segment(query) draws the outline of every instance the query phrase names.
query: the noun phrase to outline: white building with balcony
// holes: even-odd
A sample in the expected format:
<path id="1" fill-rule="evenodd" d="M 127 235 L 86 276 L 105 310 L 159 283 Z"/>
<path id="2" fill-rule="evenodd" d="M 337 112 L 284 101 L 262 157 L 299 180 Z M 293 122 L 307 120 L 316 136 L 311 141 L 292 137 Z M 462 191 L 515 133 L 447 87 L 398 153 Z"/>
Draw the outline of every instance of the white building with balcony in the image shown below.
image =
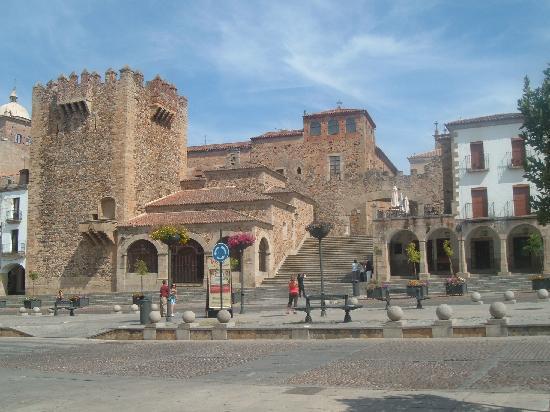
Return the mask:
<path id="1" fill-rule="evenodd" d="M 550 271 L 550 262 L 548 262 L 550 239 L 547 228 L 539 227 L 529 205 L 529 196 L 535 194 L 536 188 L 524 176 L 523 166 L 526 154 L 530 149 L 525 147 L 524 142 L 519 136 L 524 117 L 519 113 L 507 113 L 454 121 L 445 125 L 451 134 L 453 149 L 454 194 L 455 194 L 454 210 L 459 221 L 460 241 L 460 265 L 462 273 L 497 273 L 506 275 L 512 272 L 537 272 L 544 267 L 545 272 Z M 525 251 L 525 245 L 530 235 L 537 232 L 543 237 L 545 245 L 546 261 Z"/>
<path id="2" fill-rule="evenodd" d="M 0 295 L 25 294 L 25 266 L 27 227 L 28 193 L 27 187 L 28 179 L 28 170 L 22 170 L 19 177 L 7 176 L 1 178 L 0 185 L 0 237 L 1 241 L 0 258 Z"/>

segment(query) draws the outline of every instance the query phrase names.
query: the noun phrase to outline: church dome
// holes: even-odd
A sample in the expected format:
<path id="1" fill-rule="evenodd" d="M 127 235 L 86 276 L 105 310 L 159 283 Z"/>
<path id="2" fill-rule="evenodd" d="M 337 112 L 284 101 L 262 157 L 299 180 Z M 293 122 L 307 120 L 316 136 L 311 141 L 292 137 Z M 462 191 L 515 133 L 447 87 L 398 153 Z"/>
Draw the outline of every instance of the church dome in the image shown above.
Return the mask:
<path id="1" fill-rule="evenodd" d="M 21 105 L 17 102 L 17 96 L 15 88 L 9 96 L 10 102 L 0 106 L 0 116 L 5 116 L 22 118 L 27 120 L 31 120 L 30 116 L 26 108 Z"/>

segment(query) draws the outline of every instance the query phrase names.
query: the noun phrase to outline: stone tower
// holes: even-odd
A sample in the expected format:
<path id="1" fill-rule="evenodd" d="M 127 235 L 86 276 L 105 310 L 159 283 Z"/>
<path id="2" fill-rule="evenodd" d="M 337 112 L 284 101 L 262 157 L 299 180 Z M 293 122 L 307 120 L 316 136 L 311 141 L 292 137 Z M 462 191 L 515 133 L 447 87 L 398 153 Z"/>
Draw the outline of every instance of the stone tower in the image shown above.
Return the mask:
<path id="1" fill-rule="evenodd" d="M 146 203 L 177 190 L 187 162 L 187 99 L 178 94 L 176 87 L 158 77 L 144 84 L 143 75 L 124 66 L 119 75 L 111 69 L 107 70 L 103 82 L 98 73 L 81 72 L 80 81 L 74 72 L 67 78 L 62 75 L 55 81 L 51 81 L 44 87 L 38 83 L 33 90 L 33 109 L 31 158 L 29 194 L 28 272 L 35 271 L 41 275 L 37 283 L 37 292 L 52 292 L 59 288 L 75 292 L 115 290 L 117 225 L 143 212 Z"/>

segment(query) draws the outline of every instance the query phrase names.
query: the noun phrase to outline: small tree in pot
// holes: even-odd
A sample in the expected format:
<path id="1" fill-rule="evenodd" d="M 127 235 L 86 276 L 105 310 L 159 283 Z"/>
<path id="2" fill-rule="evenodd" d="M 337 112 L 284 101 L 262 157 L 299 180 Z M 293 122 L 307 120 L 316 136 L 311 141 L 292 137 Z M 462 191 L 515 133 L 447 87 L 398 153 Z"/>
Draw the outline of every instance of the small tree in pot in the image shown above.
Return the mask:
<path id="1" fill-rule="evenodd" d="M 240 285 L 241 291 L 240 314 L 244 313 L 244 264 L 243 260 L 244 250 L 255 243 L 255 237 L 252 233 L 246 232 L 242 232 L 236 234 L 229 237 L 227 243 L 230 248 L 239 251 L 240 257 Z"/>
<path id="2" fill-rule="evenodd" d="M 420 258 L 421 256 L 420 251 L 416 248 L 416 244 L 414 242 L 410 242 L 407 246 L 406 248 L 406 252 L 407 258 L 409 263 L 412 263 L 414 276 L 417 277 L 416 264 L 420 263 Z"/>
<path id="3" fill-rule="evenodd" d="M 23 302 L 25 307 L 28 309 L 31 309 L 35 307 L 40 307 L 41 305 L 41 300 L 35 297 L 35 281 L 40 277 L 39 273 L 35 271 L 31 271 L 28 275 L 32 282 L 32 296 L 25 298 Z"/>

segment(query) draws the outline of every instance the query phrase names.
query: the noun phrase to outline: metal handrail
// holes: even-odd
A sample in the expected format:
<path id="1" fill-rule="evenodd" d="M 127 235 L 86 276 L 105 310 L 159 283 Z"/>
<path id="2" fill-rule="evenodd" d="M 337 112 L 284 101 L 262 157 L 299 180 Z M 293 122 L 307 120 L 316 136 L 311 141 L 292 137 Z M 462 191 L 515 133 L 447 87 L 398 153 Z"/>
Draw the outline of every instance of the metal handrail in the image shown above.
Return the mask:
<path id="1" fill-rule="evenodd" d="M 474 165 L 477 167 L 472 167 L 472 159 L 471 155 L 466 155 L 464 159 L 465 164 L 468 171 L 485 171 L 489 169 L 489 158 L 488 154 L 484 153 L 483 154 L 481 158 L 481 165 Z M 482 166 L 480 167 L 477 166 Z"/>
<path id="2" fill-rule="evenodd" d="M 6 219 L 9 220 L 17 221 L 21 221 L 23 217 L 23 214 L 21 210 L 10 210 L 6 212 Z"/>

